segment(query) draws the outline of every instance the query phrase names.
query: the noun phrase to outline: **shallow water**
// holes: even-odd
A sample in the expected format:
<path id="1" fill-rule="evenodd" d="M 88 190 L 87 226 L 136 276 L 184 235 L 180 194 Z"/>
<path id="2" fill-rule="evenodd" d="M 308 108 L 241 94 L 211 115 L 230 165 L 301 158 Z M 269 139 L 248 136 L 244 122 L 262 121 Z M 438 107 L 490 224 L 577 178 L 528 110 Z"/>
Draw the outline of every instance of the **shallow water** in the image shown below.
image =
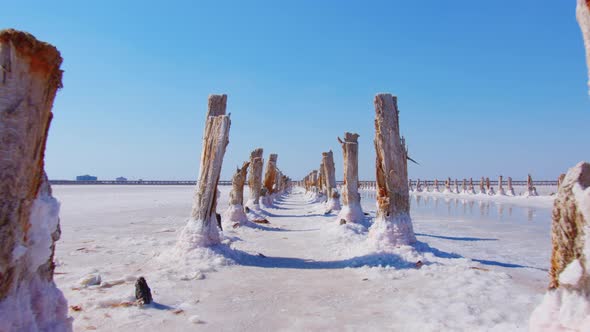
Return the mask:
<path id="1" fill-rule="evenodd" d="M 551 208 L 549 203 L 544 207 L 525 205 L 529 201 L 521 199 L 515 204 L 488 197 L 469 196 L 451 197 L 439 195 L 411 193 L 410 198 L 411 214 L 417 239 L 441 250 L 455 253 L 483 264 L 504 267 L 513 271 L 537 271 L 542 273 L 534 273 L 534 278 L 545 279 L 551 248 Z M 376 191 L 361 191 L 361 199 L 364 210 L 374 216 L 376 207 Z"/>
<path id="2" fill-rule="evenodd" d="M 551 208 L 546 208 L 531 206 L 525 206 L 503 202 L 490 201 L 489 199 L 478 199 L 477 196 L 469 197 L 442 197 L 418 194 L 410 194 L 411 215 L 416 218 L 425 218 L 434 217 L 444 219 L 457 219 L 479 221 L 505 223 L 521 223 L 526 222 L 549 225 L 551 222 Z M 366 202 L 375 202 L 377 194 L 373 191 L 363 191 L 360 198 Z"/>

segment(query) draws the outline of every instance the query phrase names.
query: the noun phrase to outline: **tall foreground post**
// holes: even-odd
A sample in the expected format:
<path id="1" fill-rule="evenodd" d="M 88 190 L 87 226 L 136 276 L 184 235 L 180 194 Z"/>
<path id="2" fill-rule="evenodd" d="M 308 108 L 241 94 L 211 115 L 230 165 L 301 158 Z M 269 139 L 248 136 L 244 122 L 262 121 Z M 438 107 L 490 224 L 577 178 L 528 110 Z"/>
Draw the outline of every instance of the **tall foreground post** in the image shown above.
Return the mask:
<path id="1" fill-rule="evenodd" d="M 67 316 L 68 311 L 67 302 L 53 280 L 55 266 L 53 262 L 55 243 L 60 237 L 59 216 L 59 203 L 51 196 L 51 189 L 44 173 L 44 157 L 47 134 L 52 117 L 52 106 L 57 91 L 61 86 L 62 72 L 60 68 L 62 61 L 59 51 L 53 46 L 35 39 L 32 35 L 14 30 L 1 30 L 0 35 L 0 234 L 0 331 L 72 331 L 72 322 Z"/>
<path id="2" fill-rule="evenodd" d="M 530 331 L 590 331 L 590 318 L 587 314 L 590 304 L 590 263 L 589 259 L 590 247 L 589 231 L 590 227 L 590 163 L 581 162 L 569 170 L 558 190 L 553 209 L 552 236 L 552 248 L 549 289 L 540 306 L 536 308 L 531 317 L 530 324 Z"/>
<path id="3" fill-rule="evenodd" d="M 236 169 L 232 179 L 232 188 L 230 195 L 229 207 L 224 214 L 223 219 L 224 224 L 234 226 L 235 223 L 241 225 L 248 222 L 248 219 L 244 211 L 243 200 L 243 191 L 248 169 L 250 162 L 244 162 L 242 167 Z"/>
<path id="4" fill-rule="evenodd" d="M 326 210 L 339 210 L 341 209 L 339 197 L 340 197 L 336 187 L 335 170 L 335 166 L 333 157 L 333 153 L 331 150 L 328 152 L 322 152 L 322 163 L 324 170 L 324 181 L 327 199 L 326 206 Z"/>
<path id="5" fill-rule="evenodd" d="M 376 116 L 375 123 L 376 174 L 377 184 L 377 202 L 378 208 L 375 221 L 368 235 L 379 245 L 391 246 L 406 245 L 416 242 L 416 238 L 413 229 L 410 213 L 407 166 L 407 149 L 400 136 L 399 121 L 399 112 L 397 106 L 397 98 L 389 94 L 378 94 L 374 100 Z"/>
<path id="6" fill-rule="evenodd" d="M 248 177 L 248 182 L 250 190 L 250 196 L 247 205 L 250 208 L 259 209 L 259 202 L 261 194 L 262 182 L 263 160 L 263 148 L 257 148 L 251 152 L 250 159 L 250 169 Z"/>
<path id="7" fill-rule="evenodd" d="M 227 95 L 209 95 L 209 105 L 203 139 L 199 177 L 195 192 L 191 217 L 182 232 L 179 239 L 179 246 L 185 249 L 191 249 L 195 247 L 203 247 L 218 244 L 220 240 L 216 212 L 218 190 L 217 188 L 224 156 L 229 140 L 229 133 L 231 122 L 229 116 L 225 115 Z"/>
<path id="8" fill-rule="evenodd" d="M 343 153 L 344 184 L 342 190 L 342 201 L 343 205 L 341 212 L 339 213 L 338 220 L 344 219 L 347 222 L 351 222 L 355 223 L 364 220 L 364 215 L 360 203 L 360 195 L 358 191 L 358 134 L 346 132 L 344 135 L 344 140 L 338 139 L 342 147 Z"/>

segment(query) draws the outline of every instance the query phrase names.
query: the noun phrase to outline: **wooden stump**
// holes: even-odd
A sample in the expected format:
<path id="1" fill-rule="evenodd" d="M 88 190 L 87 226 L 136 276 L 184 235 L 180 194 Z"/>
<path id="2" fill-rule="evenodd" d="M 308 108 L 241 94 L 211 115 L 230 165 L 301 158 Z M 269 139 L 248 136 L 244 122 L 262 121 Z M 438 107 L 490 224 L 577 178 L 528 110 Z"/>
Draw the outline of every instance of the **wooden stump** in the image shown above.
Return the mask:
<path id="1" fill-rule="evenodd" d="M 458 194 L 460 193 L 459 188 L 458 181 L 456 178 L 454 181 L 454 191 L 457 195 Z"/>
<path id="2" fill-rule="evenodd" d="M 493 188 L 490 184 L 490 180 L 489 177 L 486 177 L 485 181 L 487 194 L 490 195 L 495 195 L 495 192 Z"/>
<path id="3" fill-rule="evenodd" d="M 277 154 L 270 154 L 269 159 L 267 162 L 265 175 L 264 178 L 264 188 L 266 188 L 268 194 L 273 194 L 274 192 L 275 176 L 276 178 L 277 167 L 276 167 L 278 156 Z"/>
<path id="4" fill-rule="evenodd" d="M 468 193 L 471 194 L 476 194 L 475 192 L 473 180 L 471 177 L 469 180 Z"/>
<path id="5" fill-rule="evenodd" d="M 250 190 L 250 196 L 247 204 L 248 208 L 259 209 L 259 204 L 261 193 L 262 184 L 263 156 L 263 148 L 257 148 L 251 152 L 250 157 L 250 164 L 251 166 L 249 171 L 248 182 Z"/>
<path id="6" fill-rule="evenodd" d="M 544 298 L 542 304 L 533 312 L 530 322 L 530 331 L 549 330 L 587 331 L 590 326 L 590 319 L 584 309 L 590 307 L 590 274 L 588 256 L 590 249 L 590 239 L 588 233 L 590 226 L 590 163 L 579 162 L 574 168 L 569 170 L 559 188 L 554 204 L 552 218 L 552 249 L 550 273 L 549 292 Z"/>
<path id="7" fill-rule="evenodd" d="M 358 191 L 358 134 L 346 132 L 344 135 L 344 140 L 338 139 L 342 147 L 343 155 L 343 159 L 344 181 L 342 193 L 342 200 L 343 206 L 341 212 L 339 213 L 338 220 L 344 220 L 348 222 L 356 223 L 364 220 L 364 215 L 360 203 L 360 195 Z"/>
<path id="8" fill-rule="evenodd" d="M 501 174 L 498 179 L 498 190 L 497 195 L 501 195 L 502 196 L 506 195 L 506 194 L 503 187 L 503 177 Z"/>
<path id="9" fill-rule="evenodd" d="M 220 229 L 217 224 L 216 210 L 218 194 L 217 187 L 226 148 L 229 142 L 229 133 L 231 122 L 229 116 L 225 115 L 225 108 L 226 95 L 209 95 L 209 106 L 203 138 L 203 143 L 199 176 L 195 192 L 191 218 L 181 233 L 178 244 L 182 249 L 189 250 L 196 247 L 204 247 L 220 243 L 219 233 Z"/>
<path id="10" fill-rule="evenodd" d="M 467 188 L 467 180 L 464 178 L 462 181 L 462 193 L 468 193 Z"/>
<path id="11" fill-rule="evenodd" d="M 486 194 L 486 192 L 484 184 L 485 182 L 484 177 L 481 177 L 479 185 L 480 194 Z"/>
<path id="12" fill-rule="evenodd" d="M 397 106 L 397 98 L 389 94 L 378 94 L 374 100 L 376 116 L 375 121 L 376 174 L 377 184 L 377 214 L 374 223 L 369 232 L 369 237 L 379 245 L 391 246 L 408 245 L 417 241 L 414 233 L 410 214 L 407 166 L 407 150 L 400 137 L 399 120 L 399 112 Z"/>
<path id="13" fill-rule="evenodd" d="M 450 177 L 445 180 L 445 188 L 444 193 L 451 193 L 451 179 Z"/>
<path id="14" fill-rule="evenodd" d="M 232 179 L 232 189 L 230 193 L 230 197 L 228 209 L 227 209 L 222 218 L 223 222 L 226 226 L 235 226 L 236 223 L 242 225 L 248 222 L 248 219 L 244 210 L 243 201 L 243 191 L 250 162 L 244 162 L 242 167 L 236 169 Z"/>
<path id="15" fill-rule="evenodd" d="M 55 266 L 53 260 L 55 242 L 60 238 L 59 215 L 59 203 L 52 196 L 51 189 L 44 172 L 44 158 L 47 135 L 52 117 L 52 107 L 57 90 L 61 87 L 62 72 L 60 68 L 62 61 L 59 51 L 52 45 L 39 41 L 29 34 L 13 30 L 1 30 L 0 35 L 0 165 L 0 331 L 44 331 L 49 330 L 72 331 L 72 320 L 67 317 L 68 311 L 67 302 L 53 280 Z"/>
<path id="16" fill-rule="evenodd" d="M 437 179 L 435 179 L 434 182 L 434 192 L 440 192 L 439 185 L 439 183 Z"/>
<path id="17" fill-rule="evenodd" d="M 336 187 L 335 170 L 335 166 L 333 158 L 333 152 L 331 151 L 322 153 L 322 162 L 324 169 L 324 181 L 326 188 L 325 190 L 327 198 L 326 206 L 326 210 L 341 210 L 340 201 L 340 196 Z"/>
<path id="18" fill-rule="evenodd" d="M 507 182 L 507 189 L 506 194 L 509 196 L 515 196 L 515 194 L 514 189 L 512 183 L 512 178 L 510 177 L 508 177 Z"/>
<path id="19" fill-rule="evenodd" d="M 560 287 L 559 276 L 575 259 L 580 263 L 582 268 L 586 269 L 588 251 L 583 251 L 590 249 L 590 241 L 587 237 L 588 228 L 590 224 L 590 189 L 586 189 L 590 187 L 590 163 L 580 163 L 568 172 L 559 188 L 554 204 L 552 217 L 553 221 L 552 228 L 552 251 L 549 289 Z M 577 284 L 570 285 L 590 293 L 590 269 Z"/>
<path id="20" fill-rule="evenodd" d="M 529 174 L 527 178 L 527 191 L 525 194 L 525 196 L 538 196 L 536 189 L 536 187 L 534 186 L 532 178 L 530 174 Z"/>
<path id="21" fill-rule="evenodd" d="M 408 181 L 408 187 L 410 192 L 415 191 L 415 189 L 413 187 L 412 181 L 410 178 Z"/>

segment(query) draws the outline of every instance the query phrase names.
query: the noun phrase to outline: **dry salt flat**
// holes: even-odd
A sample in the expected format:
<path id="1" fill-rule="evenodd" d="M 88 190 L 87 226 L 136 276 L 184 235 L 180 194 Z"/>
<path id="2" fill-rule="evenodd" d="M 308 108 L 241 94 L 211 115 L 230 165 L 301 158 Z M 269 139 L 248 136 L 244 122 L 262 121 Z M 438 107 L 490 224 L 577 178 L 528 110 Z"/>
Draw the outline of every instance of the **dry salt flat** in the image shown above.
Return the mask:
<path id="1" fill-rule="evenodd" d="M 226 230 L 223 246 L 182 255 L 176 248 L 176 240 L 190 213 L 193 188 L 188 186 L 54 186 L 54 194 L 61 202 L 62 237 L 56 248 L 56 282 L 70 303 L 75 330 L 128 331 L 136 330 L 155 331 L 328 331 L 388 330 L 398 331 L 525 331 L 532 311 L 541 300 L 546 289 L 550 250 L 550 198 L 527 200 L 475 196 L 412 194 L 411 202 L 414 227 L 419 243 L 414 247 L 378 249 L 368 240 L 366 228 L 375 212 L 374 191 L 361 191 L 363 210 L 369 213 L 365 225 L 339 225 L 336 213 L 325 215 L 325 207 L 299 187 L 275 200 L 275 207 L 266 210 L 270 224 Z M 140 308 L 124 304 L 134 300 L 134 280 L 143 275 L 152 289 L 155 304 Z M 227 206 L 230 187 L 222 187 L 218 210 L 221 214 Z M 100 276 L 100 285 L 84 287 L 85 281 Z"/>

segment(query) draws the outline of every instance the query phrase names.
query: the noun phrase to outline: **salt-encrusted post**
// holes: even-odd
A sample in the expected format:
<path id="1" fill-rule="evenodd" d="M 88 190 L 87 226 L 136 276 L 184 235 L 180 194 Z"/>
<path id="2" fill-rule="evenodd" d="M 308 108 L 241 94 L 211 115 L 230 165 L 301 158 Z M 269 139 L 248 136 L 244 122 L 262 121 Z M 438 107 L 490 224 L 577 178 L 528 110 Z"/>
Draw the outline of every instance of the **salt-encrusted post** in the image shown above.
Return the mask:
<path id="1" fill-rule="evenodd" d="M 231 122 L 229 116 L 225 115 L 227 95 L 209 95 L 208 110 L 203 138 L 203 143 L 199 176 L 195 192 L 191 217 L 180 235 L 178 244 L 182 249 L 189 250 L 196 247 L 202 247 L 214 245 L 220 243 L 219 230 L 216 213 L 217 199 L 218 192 L 217 188 L 224 156 L 229 140 L 229 133 Z"/>
<path id="2" fill-rule="evenodd" d="M 587 331 L 590 326 L 590 319 L 585 309 L 590 307 L 590 263 L 588 257 L 590 250 L 590 239 L 587 232 L 590 227 L 590 163 L 581 162 L 569 170 L 558 191 L 554 204 L 552 216 L 552 250 L 549 289 L 540 306 L 533 312 L 530 322 L 530 331 L 566 331 Z"/>
<path id="3" fill-rule="evenodd" d="M 311 182 L 312 188 L 317 195 L 318 189 L 318 170 L 313 170 L 311 174 Z"/>
<path id="4" fill-rule="evenodd" d="M 468 192 L 470 194 L 476 194 L 475 191 L 474 187 L 473 180 L 471 177 L 469 181 Z"/>
<path id="5" fill-rule="evenodd" d="M 410 192 L 415 191 L 415 189 L 413 187 L 412 180 L 410 179 L 408 179 L 408 187 Z"/>
<path id="6" fill-rule="evenodd" d="M 467 188 L 467 180 L 464 178 L 462 181 L 462 187 L 461 192 L 464 193 L 468 193 Z"/>
<path id="7" fill-rule="evenodd" d="M 317 181 L 318 185 L 317 185 L 319 193 L 324 196 L 327 195 L 325 191 L 327 187 L 326 188 L 325 181 L 326 177 L 325 176 L 325 168 L 323 162 L 323 158 L 318 171 L 318 176 Z"/>
<path id="8" fill-rule="evenodd" d="M 439 185 L 439 183 L 437 179 L 435 179 L 434 182 L 434 190 L 432 191 L 436 192 L 440 192 Z"/>
<path id="9" fill-rule="evenodd" d="M 52 197 L 51 189 L 44 171 L 44 158 L 47 135 L 52 117 L 52 107 L 57 90 L 61 87 L 62 72 L 60 68 L 62 61 L 59 51 L 51 45 L 37 40 L 30 34 L 13 30 L 1 30 L 0 35 L 0 233 L 0 331 L 72 331 L 72 323 L 68 315 L 67 302 L 53 280 L 55 266 L 53 261 L 55 245 L 60 236 L 58 201 Z"/>
<path id="10" fill-rule="evenodd" d="M 230 198 L 229 205 L 223 216 L 223 223 L 229 226 L 235 226 L 235 224 L 242 225 L 248 222 L 248 219 L 244 210 L 243 201 L 243 191 L 248 169 L 250 162 L 244 162 L 242 167 L 236 169 L 232 179 L 232 189 L 230 193 Z"/>
<path id="11" fill-rule="evenodd" d="M 260 210 L 260 205 L 259 207 L 261 193 L 262 183 L 263 159 L 263 148 L 257 148 L 251 152 L 250 157 L 250 168 L 248 176 L 248 183 L 250 191 L 248 203 L 247 201 L 246 206 L 251 209 Z"/>
<path id="12" fill-rule="evenodd" d="M 407 166 L 407 150 L 400 137 L 399 120 L 399 112 L 397 106 L 397 98 L 389 94 L 378 94 L 374 100 L 376 116 L 375 121 L 376 174 L 377 184 L 377 202 L 378 208 L 375 221 L 369 232 L 369 237 L 379 245 L 392 246 L 407 245 L 416 242 L 416 238 L 413 229 L 410 213 Z"/>
<path id="13" fill-rule="evenodd" d="M 493 187 L 491 186 L 489 177 L 486 177 L 485 181 L 486 185 L 486 190 L 488 195 L 495 195 L 495 193 Z"/>
<path id="14" fill-rule="evenodd" d="M 322 153 L 322 164 L 323 162 L 326 190 L 327 199 L 326 206 L 326 211 L 335 210 L 341 210 L 340 201 L 340 196 L 336 187 L 335 170 L 335 166 L 333 158 L 333 152 L 331 151 Z"/>
<path id="15" fill-rule="evenodd" d="M 422 187 L 421 180 L 419 179 L 417 179 L 416 187 L 416 191 L 418 192 L 422 192 Z"/>
<path id="16" fill-rule="evenodd" d="M 342 199 L 343 207 L 338 216 L 338 220 L 344 219 L 345 221 L 354 223 L 362 221 L 365 218 L 360 204 L 360 195 L 358 191 L 358 134 L 346 132 L 344 135 L 344 140 L 338 139 L 342 147 L 343 155 L 344 182 L 342 190 Z"/>
<path id="17" fill-rule="evenodd" d="M 503 177 L 504 176 L 500 175 L 498 181 L 498 190 L 496 194 L 502 196 L 506 195 L 506 194 L 503 187 Z"/>
<path id="18" fill-rule="evenodd" d="M 515 194 L 514 189 L 512 183 L 512 178 L 510 177 L 508 177 L 507 182 L 507 189 L 506 194 L 509 196 L 515 196 Z"/>
<path id="19" fill-rule="evenodd" d="M 525 194 L 525 196 L 538 196 L 536 189 L 536 187 L 534 186 L 532 178 L 530 174 L 529 174 L 527 178 L 527 191 Z"/>
<path id="20" fill-rule="evenodd" d="M 444 193 L 451 193 L 451 180 L 449 176 L 446 181 L 445 179 L 445 188 Z"/>
<path id="21" fill-rule="evenodd" d="M 480 194 L 486 194 L 486 192 L 484 184 L 484 177 L 481 177 L 479 185 L 479 188 Z"/>
<path id="22" fill-rule="evenodd" d="M 265 175 L 264 178 L 264 189 L 265 187 L 268 195 L 269 195 L 274 193 L 274 189 L 275 179 L 277 171 L 277 167 L 276 167 L 278 156 L 277 154 L 270 154 L 269 159 L 267 162 Z"/>
<path id="23" fill-rule="evenodd" d="M 456 178 L 454 181 L 454 193 L 458 194 L 460 193 L 459 188 L 458 181 Z"/>

